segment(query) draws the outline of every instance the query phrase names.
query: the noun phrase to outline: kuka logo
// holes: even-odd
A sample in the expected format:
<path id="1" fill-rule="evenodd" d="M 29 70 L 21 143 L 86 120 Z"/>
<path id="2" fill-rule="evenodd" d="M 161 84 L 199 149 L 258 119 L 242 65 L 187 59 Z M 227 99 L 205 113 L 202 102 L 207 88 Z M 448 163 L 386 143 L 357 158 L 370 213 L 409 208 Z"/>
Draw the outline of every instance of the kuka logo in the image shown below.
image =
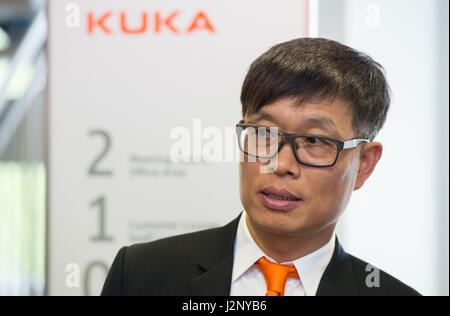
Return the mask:
<path id="1" fill-rule="evenodd" d="M 96 33 L 102 33 L 107 35 L 111 35 L 118 32 L 124 34 L 143 34 L 151 32 L 156 34 L 160 34 L 164 30 L 174 34 L 191 34 L 195 32 L 204 32 L 215 33 L 216 31 L 207 14 L 203 11 L 197 11 L 193 16 L 188 25 L 183 28 L 177 22 L 177 18 L 181 15 L 180 10 L 175 10 L 165 15 L 158 11 L 152 13 L 144 11 L 140 15 L 140 23 L 136 23 L 136 18 L 132 22 L 133 26 L 130 26 L 130 19 L 128 13 L 124 11 L 116 13 L 109 11 L 99 14 L 89 12 L 87 16 L 87 31 L 89 35 Z M 115 30 L 112 26 L 116 26 Z"/>

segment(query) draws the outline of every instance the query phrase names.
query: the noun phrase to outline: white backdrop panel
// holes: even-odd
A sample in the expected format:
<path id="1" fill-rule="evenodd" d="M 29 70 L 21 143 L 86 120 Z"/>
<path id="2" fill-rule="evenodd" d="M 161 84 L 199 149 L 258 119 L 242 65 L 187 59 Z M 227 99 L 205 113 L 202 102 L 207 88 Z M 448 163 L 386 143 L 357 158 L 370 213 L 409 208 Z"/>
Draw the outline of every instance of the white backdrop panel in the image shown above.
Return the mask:
<path id="1" fill-rule="evenodd" d="M 169 162 L 169 150 L 174 141 L 168 137 L 174 127 L 185 127 L 193 134 L 193 119 L 201 118 L 201 129 L 214 125 L 224 132 L 226 127 L 232 127 L 240 118 L 239 94 L 244 76 L 251 62 L 263 52 L 276 43 L 306 35 L 305 2 L 300 0 L 247 0 L 243 1 L 203 0 L 153 0 L 114 1 L 108 0 L 50 0 L 49 5 L 49 79 L 48 276 L 48 295 L 72 295 L 99 294 L 107 270 L 119 248 L 124 245 L 152 240 L 166 236 L 224 224 L 237 215 L 242 209 L 239 198 L 237 163 L 205 163 L 175 164 Z M 137 34 L 126 34 L 123 27 L 141 32 Z M 80 283 L 76 278 L 79 267 Z"/>

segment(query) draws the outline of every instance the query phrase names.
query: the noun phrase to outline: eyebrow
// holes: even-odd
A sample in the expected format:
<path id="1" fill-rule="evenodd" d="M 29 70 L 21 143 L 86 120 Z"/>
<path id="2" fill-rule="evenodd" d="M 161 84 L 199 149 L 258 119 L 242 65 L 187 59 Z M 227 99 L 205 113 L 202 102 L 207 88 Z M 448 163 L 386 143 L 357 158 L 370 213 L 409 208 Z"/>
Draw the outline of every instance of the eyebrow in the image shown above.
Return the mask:
<path id="1" fill-rule="evenodd" d="M 311 117 L 302 122 L 302 126 L 307 127 L 318 127 L 330 132 L 334 133 L 336 136 L 341 137 L 336 124 L 333 120 L 327 117 L 319 116 L 314 116 L 316 117 Z M 274 123 L 279 126 L 280 125 L 276 118 L 270 114 L 266 112 L 260 112 L 253 118 L 249 120 L 253 121 L 258 122 L 262 120 L 266 120 Z"/>

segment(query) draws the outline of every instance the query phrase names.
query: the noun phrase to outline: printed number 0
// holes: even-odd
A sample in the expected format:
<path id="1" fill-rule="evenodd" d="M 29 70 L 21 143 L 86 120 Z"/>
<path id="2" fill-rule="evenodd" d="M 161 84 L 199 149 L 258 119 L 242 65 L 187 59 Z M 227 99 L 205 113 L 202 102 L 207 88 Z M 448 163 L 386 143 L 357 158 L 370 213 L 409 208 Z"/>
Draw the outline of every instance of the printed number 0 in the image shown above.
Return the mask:
<path id="1" fill-rule="evenodd" d="M 86 296 L 90 296 L 92 295 L 91 290 L 91 286 L 92 272 L 94 268 L 98 268 L 103 271 L 104 271 L 105 275 L 107 275 L 109 269 L 108 265 L 103 262 L 99 261 L 94 261 L 89 264 L 86 270 L 84 277 L 84 295 Z"/>

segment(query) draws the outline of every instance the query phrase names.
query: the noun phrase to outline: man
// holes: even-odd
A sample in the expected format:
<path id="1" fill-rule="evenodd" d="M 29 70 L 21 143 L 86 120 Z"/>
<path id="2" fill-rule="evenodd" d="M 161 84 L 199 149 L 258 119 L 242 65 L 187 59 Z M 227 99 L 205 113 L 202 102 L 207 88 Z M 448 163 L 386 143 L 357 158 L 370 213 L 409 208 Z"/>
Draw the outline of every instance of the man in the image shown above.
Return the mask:
<path id="1" fill-rule="evenodd" d="M 244 210 L 235 220 L 223 227 L 173 237 L 120 249 L 103 288 L 102 295 L 361 295 L 418 295 L 417 292 L 394 278 L 345 252 L 334 234 L 336 224 L 348 203 L 353 191 L 361 188 L 372 173 L 382 154 L 382 144 L 373 141 L 385 121 L 390 102 L 389 88 L 380 65 L 368 56 L 331 40 L 316 38 L 302 38 L 276 45 L 253 62 L 244 81 L 241 97 L 243 119 L 237 126 L 238 142 L 244 158 L 240 163 L 240 195 Z M 261 136 L 268 142 L 260 142 Z"/>

